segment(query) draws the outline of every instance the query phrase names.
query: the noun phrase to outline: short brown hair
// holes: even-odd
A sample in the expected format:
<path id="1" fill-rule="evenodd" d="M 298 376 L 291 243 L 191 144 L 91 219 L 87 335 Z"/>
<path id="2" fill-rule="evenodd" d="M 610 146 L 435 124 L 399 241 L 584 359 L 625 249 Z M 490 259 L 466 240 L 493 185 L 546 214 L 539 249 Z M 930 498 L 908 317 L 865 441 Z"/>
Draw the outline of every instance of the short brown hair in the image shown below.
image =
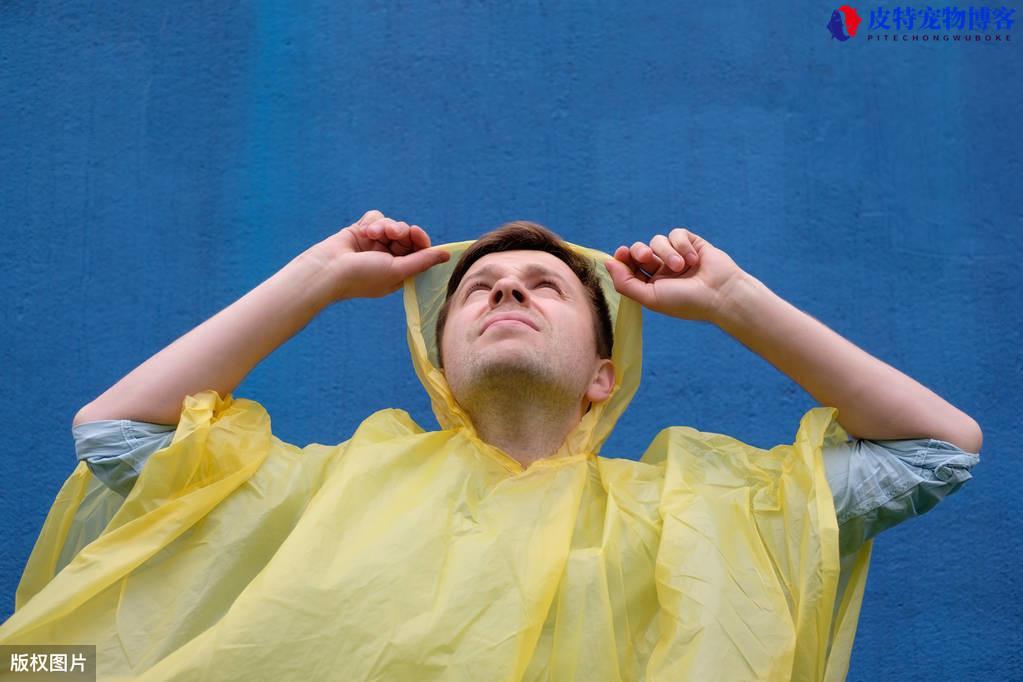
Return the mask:
<path id="1" fill-rule="evenodd" d="M 443 369 L 443 355 L 441 349 L 444 328 L 451 298 L 471 265 L 484 256 L 493 253 L 514 250 L 538 250 L 550 253 L 566 263 L 587 290 L 594 315 L 594 332 L 599 358 L 611 358 L 613 344 L 613 328 L 607 301 L 592 263 L 589 259 L 573 251 L 556 233 L 537 223 L 521 220 L 507 223 L 483 235 L 464 251 L 454 268 L 448 282 L 445 300 L 437 317 L 435 333 L 439 365 Z"/>

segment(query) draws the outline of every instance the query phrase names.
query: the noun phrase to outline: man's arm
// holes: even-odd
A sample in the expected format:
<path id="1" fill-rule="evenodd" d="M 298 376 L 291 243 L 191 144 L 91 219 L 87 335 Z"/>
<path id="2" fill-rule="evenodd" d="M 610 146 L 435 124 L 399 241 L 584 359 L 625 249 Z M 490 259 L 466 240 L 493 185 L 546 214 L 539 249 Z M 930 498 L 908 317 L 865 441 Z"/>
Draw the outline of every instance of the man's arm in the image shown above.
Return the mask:
<path id="1" fill-rule="evenodd" d="M 257 363 L 303 328 L 328 304 L 349 298 L 382 296 L 397 290 L 405 279 L 451 257 L 445 250 L 430 249 L 429 237 L 420 227 L 392 220 L 375 210 L 367 212 L 357 223 L 345 228 L 306 250 L 263 283 L 144 362 L 76 414 L 72 426 L 99 420 L 129 420 L 159 424 L 175 424 L 179 421 L 184 397 L 206 389 L 215 389 L 222 397 L 232 392 Z"/>
<path id="2" fill-rule="evenodd" d="M 968 452 L 979 453 L 982 443 L 982 432 L 976 421 L 915 380 L 869 354 L 777 295 L 756 278 L 744 272 L 723 290 L 713 322 L 795 381 L 821 404 L 838 408 L 838 421 L 851 436 L 868 440 L 928 438 L 948 441 Z"/>
<path id="3" fill-rule="evenodd" d="M 757 279 L 744 271 L 723 251 L 684 227 L 652 237 L 648 245 L 637 241 L 630 247 L 622 244 L 605 264 L 617 290 L 652 310 L 675 317 L 714 323 L 797 382 L 821 404 L 838 408 L 841 427 L 856 438 L 880 440 L 931 438 L 950 442 L 969 452 L 979 452 L 983 435 L 977 422 L 913 379 L 872 356 L 776 295 Z"/>
<path id="4" fill-rule="evenodd" d="M 299 256 L 258 286 L 145 361 L 94 400 L 79 410 L 73 421 L 73 426 L 99 420 L 124 419 L 161 424 L 177 424 L 184 397 L 204 389 L 215 389 L 222 397 L 231 393 L 256 364 L 309 323 L 327 303 L 328 290 L 324 286 L 326 281 L 316 264 Z"/>

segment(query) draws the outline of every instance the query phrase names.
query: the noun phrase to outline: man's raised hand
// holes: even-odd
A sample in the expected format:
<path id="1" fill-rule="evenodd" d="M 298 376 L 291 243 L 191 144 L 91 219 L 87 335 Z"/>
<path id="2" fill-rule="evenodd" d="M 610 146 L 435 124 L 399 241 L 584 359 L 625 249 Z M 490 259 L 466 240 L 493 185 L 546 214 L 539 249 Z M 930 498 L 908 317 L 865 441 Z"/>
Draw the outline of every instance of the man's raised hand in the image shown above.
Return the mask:
<path id="1" fill-rule="evenodd" d="M 635 300 L 651 310 L 683 319 L 715 322 L 717 310 L 724 304 L 728 285 L 741 279 L 745 274 L 725 252 L 718 249 L 696 234 L 684 228 L 674 228 L 667 234 L 655 235 L 647 244 L 637 241 L 630 247 L 622 245 L 615 250 L 613 258 L 604 262 L 618 292 Z"/>
<path id="2" fill-rule="evenodd" d="M 386 217 L 379 210 L 369 210 L 356 222 L 311 247 L 302 256 L 324 265 L 334 279 L 333 300 L 338 301 L 353 298 L 373 298 L 387 295 L 399 289 L 406 278 L 414 276 L 451 257 L 445 250 L 431 248 L 430 236 L 420 227 Z"/>

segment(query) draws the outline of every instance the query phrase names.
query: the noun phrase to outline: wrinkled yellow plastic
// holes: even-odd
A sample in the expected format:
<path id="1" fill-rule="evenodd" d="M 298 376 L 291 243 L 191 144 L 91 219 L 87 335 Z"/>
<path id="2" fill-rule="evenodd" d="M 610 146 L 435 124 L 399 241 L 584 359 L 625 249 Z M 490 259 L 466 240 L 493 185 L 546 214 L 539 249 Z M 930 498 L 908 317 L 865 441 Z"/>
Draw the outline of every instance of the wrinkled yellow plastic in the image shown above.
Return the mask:
<path id="1" fill-rule="evenodd" d="M 730 437 L 678 425 L 659 432 L 638 461 L 599 456 L 600 448 L 638 388 L 641 370 L 641 309 L 615 292 L 601 263 L 607 254 L 571 245 L 596 261 L 615 321 L 616 392 L 588 413 L 557 454 L 523 469 L 513 458 L 479 440 L 435 366 L 433 326 L 450 269 L 469 241 L 444 245 L 453 258 L 404 284 L 409 344 L 416 371 L 429 393 L 441 430 L 425 431 L 400 408 L 370 414 L 345 443 L 298 447 L 274 437 L 269 416 L 258 402 L 206 390 L 186 398 L 172 444 L 152 456 L 123 506 L 81 463 L 60 490 L 25 569 L 12 617 L 0 628 L 0 644 L 95 643 L 101 679 L 188 680 L 843 680 L 847 670 L 870 554 L 869 542 L 856 557 L 841 604 L 835 604 L 839 573 L 838 529 L 821 456 L 823 444 L 847 440 L 834 408 L 814 407 L 802 417 L 793 443 L 762 450 Z"/>

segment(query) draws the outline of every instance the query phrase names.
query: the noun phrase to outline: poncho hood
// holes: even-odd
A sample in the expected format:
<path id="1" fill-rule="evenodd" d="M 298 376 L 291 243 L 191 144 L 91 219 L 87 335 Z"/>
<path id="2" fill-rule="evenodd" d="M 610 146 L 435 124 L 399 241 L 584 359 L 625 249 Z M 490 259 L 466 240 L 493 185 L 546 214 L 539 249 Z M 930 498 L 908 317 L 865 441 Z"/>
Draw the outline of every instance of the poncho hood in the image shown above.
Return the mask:
<path id="1" fill-rule="evenodd" d="M 608 303 L 614 336 L 612 359 L 615 370 L 615 386 L 609 398 L 593 405 L 552 458 L 581 454 L 596 455 L 639 388 L 642 368 L 642 311 L 639 303 L 618 293 L 603 263 L 612 256 L 601 251 L 565 242 L 575 252 L 591 260 Z M 474 242 L 470 240 L 444 244 L 436 247 L 447 251 L 451 256 L 449 260 L 405 281 L 404 292 L 408 343 L 416 373 L 430 397 L 433 411 L 442 429 L 462 429 L 483 448 L 491 448 L 479 439 L 468 414 L 458 405 L 438 364 L 436 337 L 436 321 L 445 299 L 447 284 L 459 258 Z"/>

